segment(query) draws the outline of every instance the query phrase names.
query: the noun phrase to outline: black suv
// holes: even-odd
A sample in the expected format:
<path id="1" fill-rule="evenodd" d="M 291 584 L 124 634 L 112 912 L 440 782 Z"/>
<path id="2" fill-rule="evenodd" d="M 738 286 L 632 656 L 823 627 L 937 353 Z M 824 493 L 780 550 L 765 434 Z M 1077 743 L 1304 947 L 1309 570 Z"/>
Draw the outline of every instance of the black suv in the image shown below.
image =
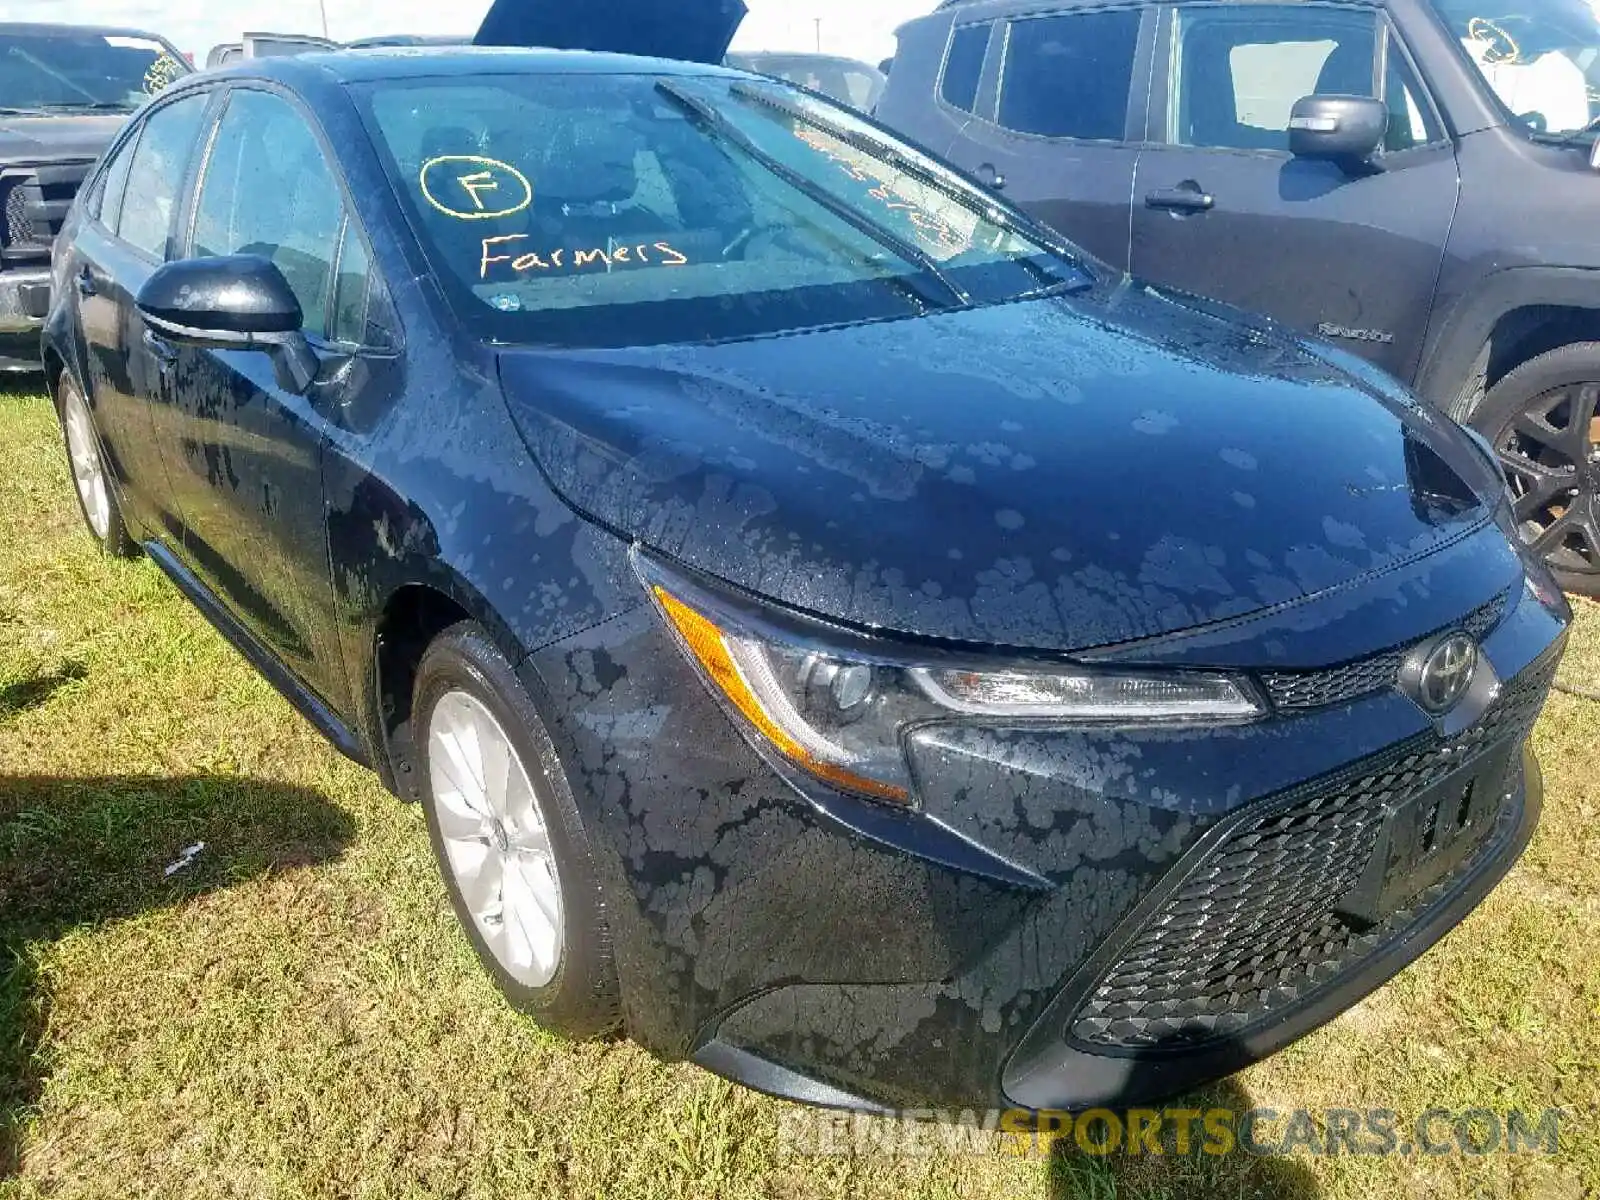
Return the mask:
<path id="1" fill-rule="evenodd" d="M 0 22 L 0 370 L 39 371 L 39 334 L 51 301 L 50 250 L 80 186 L 126 119 L 147 97 L 191 70 L 183 56 L 164 39 L 129 29 Z"/>
<path id="2" fill-rule="evenodd" d="M 1600 239 L 1593 234 L 1600 184 L 1591 163 L 1600 109 L 1600 21 L 1581 0 L 1522 0 L 1517 4 L 1435 0 L 1318 3 L 1106 2 L 1095 0 L 983 0 L 951 3 L 906 26 L 878 118 L 911 135 L 1122 270 L 1259 311 L 1356 350 L 1492 441 L 1512 481 L 1521 528 L 1570 590 L 1600 595 Z"/>

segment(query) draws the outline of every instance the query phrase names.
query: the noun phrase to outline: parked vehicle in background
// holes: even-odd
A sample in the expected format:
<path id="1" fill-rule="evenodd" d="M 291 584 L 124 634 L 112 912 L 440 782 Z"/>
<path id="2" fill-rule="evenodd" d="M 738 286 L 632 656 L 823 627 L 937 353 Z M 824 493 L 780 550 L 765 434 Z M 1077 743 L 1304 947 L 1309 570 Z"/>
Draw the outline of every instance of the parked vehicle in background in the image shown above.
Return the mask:
<path id="1" fill-rule="evenodd" d="M 211 49 L 205 63 L 209 70 L 247 59 L 274 57 L 289 57 L 310 53 L 346 49 L 359 49 L 462 45 L 471 44 L 473 36 L 383 35 L 359 39 L 343 44 L 311 35 L 262 33 L 249 33 L 240 42 L 221 44 Z"/>
<path id="2" fill-rule="evenodd" d="M 1535 832 L 1542 789 L 1528 739 L 1562 656 L 1572 612 L 1540 562 L 1515 540 L 1504 480 L 1487 449 L 1354 356 L 1215 303 L 1130 282 L 867 118 L 780 80 L 691 63 L 594 54 L 457 49 L 274 57 L 195 77 L 153 106 L 108 154 L 57 246 L 61 275 L 94 283 L 57 296 L 46 356 L 87 527 L 110 553 L 145 553 L 333 743 L 425 809 L 433 846 L 465 935 L 504 994 L 553 1029 L 580 1036 L 621 1028 L 651 1049 L 797 1100 L 842 1106 L 1083 1108 L 1150 1101 L 1238 1069 L 1335 1016 L 1443 936 L 1495 886 Z"/>
<path id="3" fill-rule="evenodd" d="M 735 52 L 727 56 L 729 66 L 783 79 L 828 96 L 861 112 L 871 113 L 884 89 L 886 74 L 867 63 L 848 58 L 821 54 L 764 52 Z"/>
<path id="4" fill-rule="evenodd" d="M 131 114 L 153 94 L 192 70 L 181 52 L 156 35 L 130 29 L 27 23 L 0 23 L 0 262 L 0 371 L 38 371 L 39 333 L 51 299 L 50 249 L 84 178 Z"/>
<path id="5" fill-rule="evenodd" d="M 1600 178 L 1590 164 L 1600 92 L 1600 23 L 1582 0 L 1341 0 L 1335 3 L 1100 3 L 1095 0 L 963 0 L 902 27 L 894 72 L 876 113 L 1122 270 L 1265 313 L 1359 352 L 1492 441 L 1514 487 L 1519 527 L 1570 590 L 1600 596 L 1600 239 L 1593 236 Z"/>

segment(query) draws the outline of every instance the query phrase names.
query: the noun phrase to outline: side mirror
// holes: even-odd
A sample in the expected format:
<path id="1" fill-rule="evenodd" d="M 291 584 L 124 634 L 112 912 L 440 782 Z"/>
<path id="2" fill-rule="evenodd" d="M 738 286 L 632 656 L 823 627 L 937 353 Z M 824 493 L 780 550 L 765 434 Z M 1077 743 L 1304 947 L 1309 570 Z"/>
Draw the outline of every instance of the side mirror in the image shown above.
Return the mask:
<path id="1" fill-rule="evenodd" d="M 316 376 L 319 363 L 302 333 L 303 315 L 299 302 L 281 271 L 268 259 L 253 254 L 183 260 L 160 267 L 141 288 L 135 302 L 140 315 L 153 332 L 174 343 L 216 349 L 265 350 L 273 354 L 284 387 L 304 393 Z"/>
<path id="2" fill-rule="evenodd" d="M 1382 144 L 1387 128 L 1389 115 L 1386 106 L 1379 100 L 1369 97 L 1334 95 L 1313 95 L 1298 100 L 1293 107 L 1289 124 L 1290 151 L 1297 157 L 1328 161 L 1347 167 L 1365 165 Z"/>

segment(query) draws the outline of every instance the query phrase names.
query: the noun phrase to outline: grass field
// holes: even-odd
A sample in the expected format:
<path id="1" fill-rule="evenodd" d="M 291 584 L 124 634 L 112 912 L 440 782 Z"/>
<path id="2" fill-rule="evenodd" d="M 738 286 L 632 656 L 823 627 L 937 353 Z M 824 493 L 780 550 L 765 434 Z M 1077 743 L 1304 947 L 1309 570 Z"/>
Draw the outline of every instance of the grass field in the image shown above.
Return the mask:
<path id="1" fill-rule="evenodd" d="M 0 1197 L 491 1197 L 1098 1197 L 1580 1197 L 1600 1194 L 1600 747 L 1597 705 L 1558 695 L 1537 733 L 1549 788 L 1543 829 L 1525 860 L 1479 912 L 1403 976 L 1328 1028 L 1213 1091 L 1206 1102 L 1232 1106 L 1390 1108 L 1409 1118 L 1429 1108 L 1566 1109 L 1558 1156 L 1331 1158 L 1015 1156 L 998 1137 L 967 1156 L 807 1158 L 782 1152 L 778 1124 L 787 1109 L 687 1067 L 661 1065 L 626 1042 L 573 1046 L 548 1036 L 501 1004 L 455 930 L 429 855 L 423 820 L 338 756 L 230 651 L 149 562 L 107 562 L 81 532 L 49 404 L 36 396 L 0 395 L 0 1074 Z M 1600 606 L 1584 605 L 1567 676 L 1600 687 Z M 166 880 L 163 868 L 198 842 L 206 845 L 190 869 Z"/>

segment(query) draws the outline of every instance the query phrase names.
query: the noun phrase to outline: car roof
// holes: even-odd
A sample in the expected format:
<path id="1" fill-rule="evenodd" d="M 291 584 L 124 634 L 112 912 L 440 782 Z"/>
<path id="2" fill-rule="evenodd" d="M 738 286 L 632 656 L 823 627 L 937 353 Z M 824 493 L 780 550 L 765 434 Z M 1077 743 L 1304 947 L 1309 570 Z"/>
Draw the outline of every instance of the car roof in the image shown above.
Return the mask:
<path id="1" fill-rule="evenodd" d="M 433 45 L 343 50 L 247 60 L 210 73 L 208 77 L 257 78 L 276 80 L 292 85 L 312 73 L 339 83 L 360 83 L 419 78 L 469 78 L 485 74 L 568 75 L 637 74 L 699 76 L 711 75 L 746 76 L 744 72 L 701 63 L 598 52 L 515 48 Z"/>

